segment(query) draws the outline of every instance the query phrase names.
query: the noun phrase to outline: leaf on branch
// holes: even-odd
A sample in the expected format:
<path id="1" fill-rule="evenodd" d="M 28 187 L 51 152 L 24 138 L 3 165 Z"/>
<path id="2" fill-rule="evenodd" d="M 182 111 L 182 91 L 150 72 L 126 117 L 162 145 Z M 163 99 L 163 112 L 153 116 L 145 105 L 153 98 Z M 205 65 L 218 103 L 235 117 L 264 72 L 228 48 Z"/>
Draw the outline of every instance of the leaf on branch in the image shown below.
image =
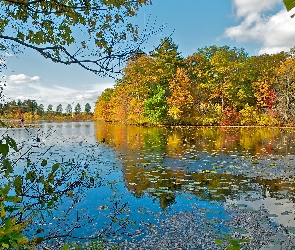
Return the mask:
<path id="1" fill-rule="evenodd" d="M 42 168 L 43 167 L 47 165 L 47 160 L 45 159 L 43 159 L 41 163 Z"/>
<path id="2" fill-rule="evenodd" d="M 1 202 L 1 208 L 0 206 L 1 212 L 0 211 L 1 218 L 4 218 L 6 215 L 6 211 L 5 211 L 3 202 Z"/>
<path id="3" fill-rule="evenodd" d="M 7 136 L 6 139 L 7 144 L 16 151 L 18 151 L 17 146 L 17 145 L 14 139 L 9 136 Z"/>
<path id="4" fill-rule="evenodd" d="M 54 164 L 52 167 L 52 171 L 54 172 L 59 168 L 60 164 L 58 163 Z"/>
<path id="5" fill-rule="evenodd" d="M 7 156 L 7 155 L 9 151 L 9 146 L 6 144 L 0 144 L 0 154 L 4 155 L 2 156 Z"/>
<path id="6" fill-rule="evenodd" d="M 285 5 L 287 10 L 289 11 L 295 7 L 295 0 L 285 0 L 283 1 Z"/>
<path id="7" fill-rule="evenodd" d="M 22 186 L 22 180 L 21 176 L 17 176 L 14 181 L 14 186 L 16 194 L 19 195 L 21 194 Z"/>

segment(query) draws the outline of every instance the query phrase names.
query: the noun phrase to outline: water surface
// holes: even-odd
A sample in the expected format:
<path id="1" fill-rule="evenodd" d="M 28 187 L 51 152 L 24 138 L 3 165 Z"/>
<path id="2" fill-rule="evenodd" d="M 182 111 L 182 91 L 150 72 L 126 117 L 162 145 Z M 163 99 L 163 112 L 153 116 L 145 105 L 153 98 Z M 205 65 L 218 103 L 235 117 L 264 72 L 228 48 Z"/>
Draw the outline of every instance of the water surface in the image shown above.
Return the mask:
<path id="1" fill-rule="evenodd" d="M 106 175 L 107 180 L 117 183 L 113 189 L 108 185 L 101 187 L 97 190 L 89 190 L 82 201 L 76 206 L 76 210 L 84 210 L 98 219 L 81 230 L 77 230 L 77 235 L 88 235 L 104 226 L 107 222 L 108 208 L 114 200 L 128 203 L 130 219 L 137 223 L 128 230 L 135 233 L 139 225 L 157 224 L 161 218 L 181 212 L 193 212 L 200 215 L 217 235 L 223 232 L 239 231 L 240 235 L 251 238 L 251 234 L 245 229 L 231 228 L 222 223 L 223 220 L 230 220 L 236 211 L 231 213 L 226 208 L 230 204 L 241 210 L 258 211 L 264 211 L 266 215 L 265 226 L 269 227 L 269 222 L 277 226 L 281 224 L 289 231 L 290 237 L 294 237 L 295 228 L 294 209 L 295 196 L 294 192 L 295 152 L 294 129 L 272 128 L 231 128 L 209 127 L 141 127 L 98 122 L 74 123 L 44 123 L 32 128 L 23 128 L 13 129 L 8 131 L 18 139 L 23 151 L 32 144 L 30 158 L 49 158 L 52 163 L 64 161 L 68 159 L 74 159 L 82 164 L 90 163 L 92 168 L 99 169 L 103 174 L 111 170 L 111 174 Z M 140 240 L 146 236 L 142 225 L 142 230 L 134 240 Z M 268 247 L 275 249 L 276 245 L 284 244 L 273 240 Z M 20 159 L 18 163 L 20 173 L 24 163 L 26 159 Z M 56 226 L 53 221 L 52 227 Z"/>

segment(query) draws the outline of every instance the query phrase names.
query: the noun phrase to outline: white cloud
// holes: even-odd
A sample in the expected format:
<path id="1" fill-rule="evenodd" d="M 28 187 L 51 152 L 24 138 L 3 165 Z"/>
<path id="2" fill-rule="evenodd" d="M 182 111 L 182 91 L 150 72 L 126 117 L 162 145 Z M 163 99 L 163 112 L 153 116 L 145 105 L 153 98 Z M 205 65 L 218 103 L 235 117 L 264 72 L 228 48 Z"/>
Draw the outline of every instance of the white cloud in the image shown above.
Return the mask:
<path id="1" fill-rule="evenodd" d="M 281 0 L 258 0 L 260 1 L 254 0 L 233 0 L 233 4 L 235 9 L 236 9 L 236 13 L 237 17 L 242 17 L 247 16 L 250 14 L 256 13 L 260 13 L 267 10 L 271 10 L 276 4 L 281 2 Z"/>
<path id="2" fill-rule="evenodd" d="M 9 76 L 8 81 L 11 83 L 21 84 L 22 83 L 28 83 L 38 81 L 40 80 L 40 77 L 39 76 L 35 76 L 31 77 L 24 74 L 19 74 L 17 75 L 13 75 Z"/>
<path id="3" fill-rule="evenodd" d="M 238 42 L 255 42 L 260 45 L 259 54 L 266 53 L 274 53 L 282 51 L 287 51 L 295 45 L 295 18 L 290 17 L 291 13 L 286 11 L 282 4 L 280 5 L 282 9 L 275 14 L 271 14 L 267 13 L 268 10 L 272 10 L 279 5 L 276 5 L 282 1 L 280 0 L 233 0 L 233 4 L 236 16 L 241 20 L 239 24 L 235 26 L 227 28 L 224 33 L 224 36 L 232 39 Z"/>
<path id="4" fill-rule="evenodd" d="M 46 109 L 48 105 L 51 104 L 55 107 L 59 104 L 63 104 L 62 105 L 65 110 L 66 105 L 74 103 L 75 106 L 79 102 L 82 108 L 82 110 L 87 102 L 91 105 L 92 109 L 94 108 L 94 104 L 98 97 L 106 87 L 107 88 L 113 87 L 113 83 L 104 83 L 91 85 L 87 86 L 87 90 L 85 91 L 78 89 L 54 85 L 50 86 L 42 84 L 42 82 L 38 76 L 30 77 L 23 74 L 19 74 L 17 75 L 13 75 L 6 77 L 7 81 L 7 85 L 4 92 L 5 96 L 9 98 L 9 100 L 23 100 L 27 99 L 36 100 L 38 104 L 43 104 Z"/>

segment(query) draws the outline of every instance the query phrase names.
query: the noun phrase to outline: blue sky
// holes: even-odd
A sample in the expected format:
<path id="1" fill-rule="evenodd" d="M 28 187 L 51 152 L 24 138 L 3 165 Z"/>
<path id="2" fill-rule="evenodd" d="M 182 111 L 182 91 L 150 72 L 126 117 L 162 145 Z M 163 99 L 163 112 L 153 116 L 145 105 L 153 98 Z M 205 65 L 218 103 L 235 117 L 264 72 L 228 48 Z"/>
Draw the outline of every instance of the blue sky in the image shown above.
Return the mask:
<path id="1" fill-rule="evenodd" d="M 206 46 L 215 45 L 219 46 L 228 45 L 232 47 L 243 47 L 251 56 L 266 53 L 275 53 L 283 50 L 287 51 L 295 45 L 295 19 L 290 18 L 291 14 L 286 12 L 281 0 L 178 0 L 153 0 L 153 5 L 143 7 L 134 20 L 142 29 L 150 19 L 150 23 L 156 23 L 156 27 L 166 24 L 166 28 L 152 37 L 144 46 L 144 50 L 149 51 L 159 44 L 160 39 L 172 34 L 173 41 L 179 46 L 179 50 L 184 57 L 193 53 L 199 48 Z M 74 102 L 74 106 L 78 101 L 83 107 L 88 101 L 93 108 L 99 94 L 106 88 L 113 86 L 115 80 L 108 78 L 102 78 L 77 66 L 67 66 L 52 63 L 33 51 L 26 49 L 23 54 L 13 55 L 5 58 L 9 69 L 3 72 L 7 83 L 5 95 L 8 100 L 27 99 L 33 99 L 47 107 L 51 103 L 55 108 L 58 104 L 62 104 L 65 110 L 66 105 Z"/>

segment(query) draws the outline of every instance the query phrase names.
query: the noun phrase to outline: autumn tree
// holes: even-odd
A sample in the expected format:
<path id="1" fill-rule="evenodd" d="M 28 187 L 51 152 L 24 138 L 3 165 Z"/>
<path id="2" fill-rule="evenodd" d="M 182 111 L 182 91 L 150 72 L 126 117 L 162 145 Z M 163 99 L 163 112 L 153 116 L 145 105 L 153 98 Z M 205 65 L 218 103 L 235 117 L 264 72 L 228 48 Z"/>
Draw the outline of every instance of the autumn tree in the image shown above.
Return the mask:
<path id="1" fill-rule="evenodd" d="M 102 117 L 105 115 L 99 114 L 98 110 L 105 114 L 105 112 L 102 107 L 107 104 L 111 109 L 110 118 L 115 121 L 140 124 L 145 123 L 150 123 L 155 124 L 162 123 L 167 117 L 167 103 L 166 98 L 169 94 L 169 81 L 174 78 L 178 66 L 182 65 L 182 59 L 179 52 L 177 51 L 177 47 L 173 42 L 171 38 L 164 38 L 159 45 L 148 55 L 144 53 L 137 53 L 132 56 L 123 70 L 123 77 L 117 81 L 110 99 L 107 101 L 100 97 L 96 105 L 95 117 Z"/>
<path id="2" fill-rule="evenodd" d="M 278 115 L 283 123 L 287 123 L 292 124 L 295 120 L 294 121 L 295 115 L 295 58 L 287 58 L 280 66 L 277 70 L 276 84 L 274 88 L 276 93 L 277 99 L 275 106 L 275 109 L 278 113 Z"/>
<path id="3" fill-rule="evenodd" d="M 110 121 L 112 120 L 110 104 L 109 103 L 112 97 L 112 96 L 114 90 L 110 88 L 106 88 L 102 93 L 98 98 L 98 99 L 95 104 L 94 115 L 94 119 L 97 120 L 101 120 Z"/>
<path id="4" fill-rule="evenodd" d="M 261 112 L 267 112 L 268 109 L 272 109 L 275 103 L 276 99 L 276 94 L 274 88 L 276 77 L 277 68 L 281 65 L 281 63 L 285 61 L 287 54 L 284 52 L 271 55 L 265 54 L 259 56 L 251 57 L 248 62 L 249 67 L 249 78 L 251 79 L 251 83 L 256 101 L 257 106 Z"/>
<path id="5" fill-rule="evenodd" d="M 169 81 L 169 90 L 170 94 L 167 98 L 168 111 L 168 115 L 177 123 L 183 123 L 187 124 L 193 121 L 193 109 L 195 101 L 195 94 L 194 87 L 193 83 L 184 69 L 178 68 L 173 80 Z"/>
<path id="6" fill-rule="evenodd" d="M 70 0 L 63 2 L 57 2 L 53 0 L 45 1 L 40 0 L 32 1 L 1 1 L 0 8 L 0 46 L 2 51 L 14 53 L 25 48 L 33 49 L 38 53 L 54 62 L 68 65 L 75 64 L 100 75 L 112 74 L 118 71 L 122 63 L 133 53 L 138 50 L 141 44 L 151 35 L 147 32 L 140 34 L 137 25 L 133 25 L 131 18 L 135 16 L 140 7 L 151 2 L 147 0 L 124 0 L 116 1 L 88 0 L 84 1 Z"/>
<path id="7" fill-rule="evenodd" d="M 221 105 L 221 111 L 227 106 L 233 106 L 235 101 L 234 99 L 237 95 L 236 91 L 240 86 L 240 82 L 236 82 L 234 78 L 238 75 L 242 64 L 246 59 L 247 55 L 243 49 L 239 49 L 235 48 L 231 49 L 230 47 L 226 46 L 220 47 L 213 46 L 209 47 L 204 47 L 204 52 L 209 59 L 210 63 L 210 70 L 207 71 L 209 81 L 208 83 L 210 87 L 212 94 L 210 98 Z M 235 93 L 230 93 L 233 91 Z"/>
<path id="8" fill-rule="evenodd" d="M 174 76 L 177 70 L 177 67 L 180 67 L 182 63 L 182 58 L 178 50 L 178 46 L 173 42 L 171 38 L 165 38 L 161 40 L 160 45 L 153 50 L 150 54 L 151 57 L 155 63 L 153 69 L 154 79 L 149 82 L 150 96 L 147 100 L 144 105 L 144 114 L 149 118 L 150 122 L 155 124 L 163 122 L 167 116 L 168 106 L 165 97 L 169 95 L 169 82 Z"/>
<path id="9" fill-rule="evenodd" d="M 124 109 L 122 106 L 122 110 L 126 110 L 127 121 L 130 123 L 135 123 L 140 124 L 148 122 L 148 118 L 144 114 L 144 106 L 147 100 L 150 96 L 151 90 L 151 83 L 157 81 L 157 77 L 155 74 L 155 61 L 151 57 L 144 53 L 139 54 L 141 55 L 135 55 L 132 59 L 128 61 L 127 66 L 123 70 L 123 76 L 116 86 L 120 89 L 120 92 L 124 92 L 123 95 L 127 97 L 127 102 Z M 119 101 L 122 98 L 118 96 Z M 123 100 L 121 103 L 125 103 Z"/>

